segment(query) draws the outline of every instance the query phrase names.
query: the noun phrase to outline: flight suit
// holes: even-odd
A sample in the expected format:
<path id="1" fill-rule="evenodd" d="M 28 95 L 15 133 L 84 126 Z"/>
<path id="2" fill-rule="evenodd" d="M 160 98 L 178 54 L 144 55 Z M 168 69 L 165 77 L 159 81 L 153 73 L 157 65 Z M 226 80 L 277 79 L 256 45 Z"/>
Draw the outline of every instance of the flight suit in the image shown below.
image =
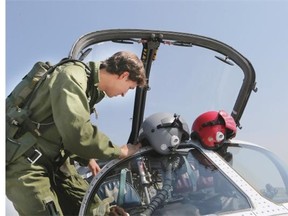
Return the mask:
<path id="1" fill-rule="evenodd" d="M 90 78 L 88 78 L 86 69 L 82 63 L 76 62 L 69 62 L 57 67 L 53 73 L 47 77 L 38 90 L 30 106 L 31 113 L 31 118 L 38 126 L 41 136 L 36 137 L 36 144 L 25 153 L 6 166 L 6 195 L 13 203 L 20 215 L 77 215 L 79 211 L 82 199 L 88 187 L 87 182 L 80 177 L 67 155 L 74 154 L 87 161 L 91 158 L 104 159 L 111 159 L 118 158 L 120 154 L 120 147 L 113 144 L 107 136 L 100 131 L 90 122 L 90 111 L 89 100 L 96 104 L 103 99 L 106 94 L 98 89 L 99 77 L 99 64 L 90 61 L 88 65 L 91 70 Z M 34 164 L 27 160 L 27 152 L 37 152 L 41 152 L 42 156 Z M 98 200 L 95 200 L 95 205 L 99 205 Z M 5 148 L 9 148 L 8 144 Z"/>

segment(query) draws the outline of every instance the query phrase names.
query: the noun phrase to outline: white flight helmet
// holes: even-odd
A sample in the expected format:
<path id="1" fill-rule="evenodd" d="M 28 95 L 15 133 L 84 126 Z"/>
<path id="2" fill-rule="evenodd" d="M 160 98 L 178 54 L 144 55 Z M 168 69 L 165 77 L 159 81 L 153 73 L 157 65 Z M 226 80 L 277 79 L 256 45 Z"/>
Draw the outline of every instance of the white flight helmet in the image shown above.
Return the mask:
<path id="1" fill-rule="evenodd" d="M 189 128 L 187 124 L 180 116 L 176 114 L 166 113 L 157 113 L 153 114 L 145 119 L 141 126 L 138 139 L 143 145 L 148 144 L 152 146 L 157 153 L 164 154 L 168 154 L 174 151 L 179 145 L 183 141 L 189 139 Z"/>

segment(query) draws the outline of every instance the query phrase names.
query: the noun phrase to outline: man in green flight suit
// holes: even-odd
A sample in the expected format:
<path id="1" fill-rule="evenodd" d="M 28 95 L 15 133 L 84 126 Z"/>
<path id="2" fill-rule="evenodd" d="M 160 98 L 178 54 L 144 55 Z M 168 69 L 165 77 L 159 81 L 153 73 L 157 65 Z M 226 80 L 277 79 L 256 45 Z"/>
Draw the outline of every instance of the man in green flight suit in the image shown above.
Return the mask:
<path id="1" fill-rule="evenodd" d="M 93 158 L 108 160 L 118 158 L 122 159 L 136 153 L 142 144 L 125 144 L 121 146 L 116 145 L 90 121 L 91 106 L 101 101 L 104 97 L 124 96 L 129 89 L 133 89 L 138 86 L 143 88 L 146 84 L 146 78 L 143 63 L 135 54 L 128 51 L 120 51 L 100 63 L 88 62 L 91 73 L 88 79 L 85 65 L 80 62 L 68 62 L 58 66 L 51 75 L 47 76 L 45 80 L 38 89 L 30 106 L 31 113 L 30 117 L 33 123 L 37 124 L 41 136 L 36 137 L 36 143 L 21 155 L 6 165 L 6 195 L 12 202 L 19 215 L 78 215 L 83 197 L 88 187 L 87 183 L 77 172 L 70 160 L 73 155 L 88 161 L 94 175 L 99 168 L 97 164 Z M 33 136 L 29 130 L 21 128 L 28 136 Z M 5 147 L 9 149 L 10 143 L 8 142 Z M 102 204 L 96 202 L 96 208 Z"/>

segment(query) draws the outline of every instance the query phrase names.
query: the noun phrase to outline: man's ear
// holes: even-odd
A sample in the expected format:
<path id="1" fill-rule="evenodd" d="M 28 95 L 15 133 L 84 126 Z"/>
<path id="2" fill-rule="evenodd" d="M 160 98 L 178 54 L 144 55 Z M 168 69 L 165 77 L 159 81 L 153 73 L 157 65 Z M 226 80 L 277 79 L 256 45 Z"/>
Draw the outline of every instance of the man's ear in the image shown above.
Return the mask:
<path id="1" fill-rule="evenodd" d="M 128 79 L 129 77 L 129 72 L 128 71 L 124 71 L 120 76 L 119 78 L 122 79 Z"/>

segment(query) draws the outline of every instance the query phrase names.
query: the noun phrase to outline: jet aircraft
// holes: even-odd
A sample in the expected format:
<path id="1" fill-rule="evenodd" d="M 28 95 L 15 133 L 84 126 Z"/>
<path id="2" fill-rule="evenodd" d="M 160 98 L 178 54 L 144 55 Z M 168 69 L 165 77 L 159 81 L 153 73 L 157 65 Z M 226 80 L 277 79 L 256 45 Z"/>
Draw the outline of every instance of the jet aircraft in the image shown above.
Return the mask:
<path id="1" fill-rule="evenodd" d="M 121 49 L 128 49 L 138 52 L 144 64 L 148 81 L 148 88 L 137 88 L 135 92 L 133 108 L 130 115 L 124 118 L 131 119 L 127 137 L 122 134 L 128 143 L 137 143 L 143 133 L 145 121 L 149 120 L 150 116 L 172 114 L 171 118 L 160 119 L 157 127 L 148 131 L 146 135 L 148 140 L 139 151 L 131 157 L 121 160 L 116 159 L 108 162 L 102 162 L 102 171 L 94 177 L 89 176 L 89 172 L 81 166 L 78 170 L 89 181 L 90 186 L 84 198 L 79 215 L 87 215 L 92 206 L 91 202 L 96 195 L 103 199 L 110 198 L 111 205 L 118 205 L 131 215 L 233 215 L 238 216 L 267 215 L 288 215 L 288 168 L 275 154 L 260 145 L 237 139 L 237 134 L 233 139 L 228 139 L 217 149 L 209 149 L 202 145 L 199 139 L 193 139 L 191 127 L 197 116 L 210 110 L 224 110 L 232 116 L 237 126 L 238 133 L 244 125 L 239 124 L 251 94 L 257 91 L 255 71 L 250 61 L 239 52 L 230 46 L 218 40 L 204 36 L 187 33 L 155 30 L 133 29 L 109 29 L 88 33 L 76 40 L 69 53 L 69 58 L 84 60 L 90 56 L 110 49 L 118 44 Z M 182 117 L 182 126 L 187 124 L 189 132 L 188 138 L 175 140 L 173 135 L 170 144 L 165 143 L 165 134 L 159 133 L 153 144 L 149 143 L 149 132 L 153 137 L 153 132 L 161 127 L 166 128 L 169 132 Z M 179 71 L 179 65 L 185 65 L 185 70 Z M 163 144 L 169 145 L 164 149 Z"/>

